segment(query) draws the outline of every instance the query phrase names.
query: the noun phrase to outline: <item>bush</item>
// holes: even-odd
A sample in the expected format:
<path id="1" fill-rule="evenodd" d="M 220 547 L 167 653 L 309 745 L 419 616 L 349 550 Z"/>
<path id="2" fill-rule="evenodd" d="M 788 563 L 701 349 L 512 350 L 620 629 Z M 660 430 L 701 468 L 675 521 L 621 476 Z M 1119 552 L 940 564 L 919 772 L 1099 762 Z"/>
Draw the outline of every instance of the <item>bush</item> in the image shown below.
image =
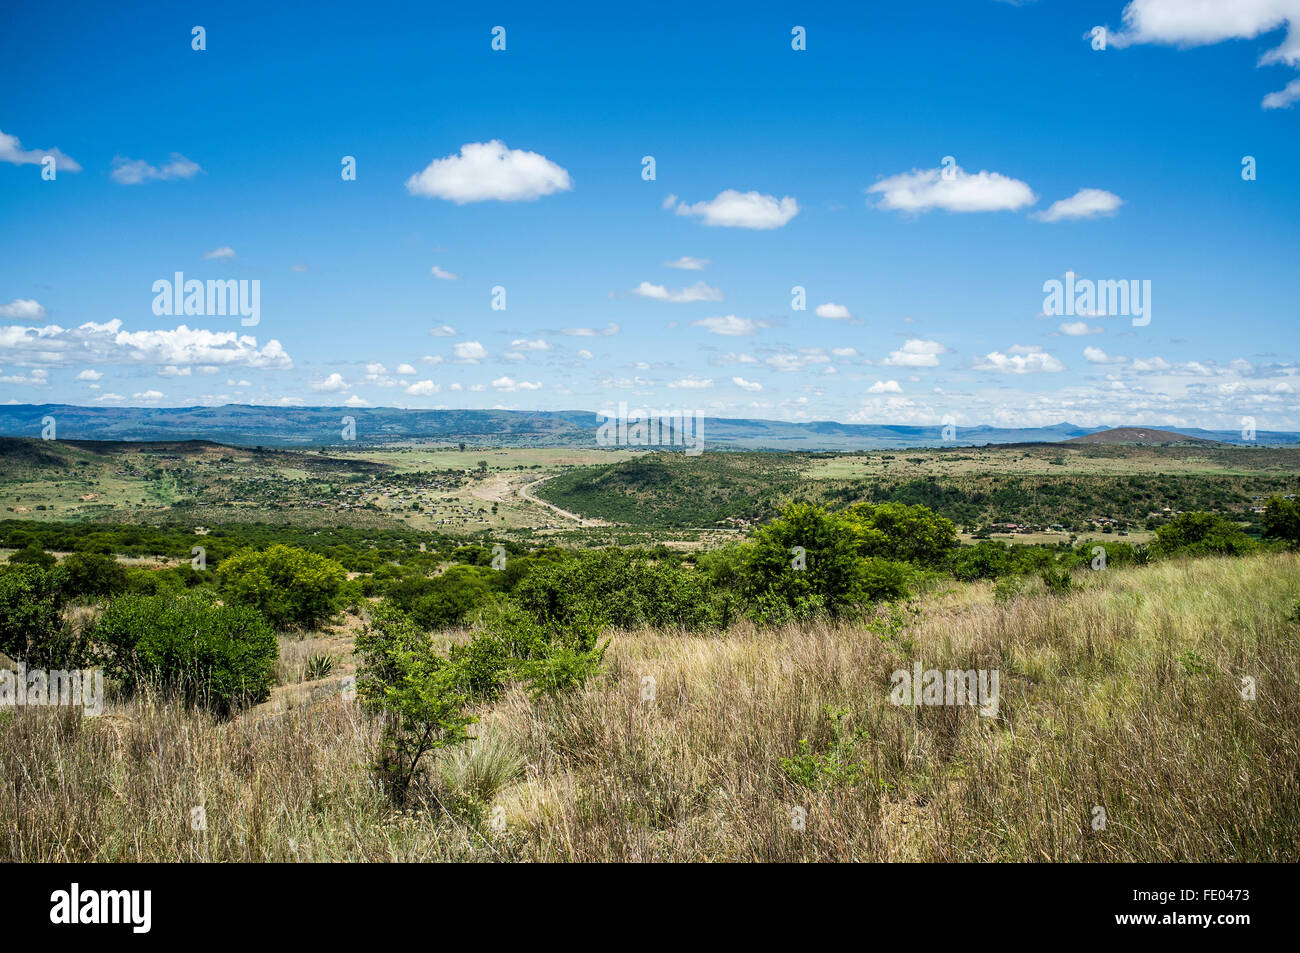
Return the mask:
<path id="1" fill-rule="evenodd" d="M 857 525 L 860 538 L 859 551 L 865 556 L 890 558 L 932 567 L 942 565 L 958 545 L 956 529 L 951 520 L 937 515 L 926 506 L 897 503 L 858 503 L 848 508 L 844 514 Z"/>
<path id="2" fill-rule="evenodd" d="M 57 561 L 55 557 L 36 546 L 32 545 L 19 550 L 10 555 L 8 561 L 9 565 L 29 565 L 44 569 L 50 569 L 54 567 Z"/>
<path id="3" fill-rule="evenodd" d="M 1275 496 L 1268 500 L 1263 518 L 1264 537 L 1284 540 L 1291 548 L 1300 547 L 1300 504 L 1294 499 L 1286 499 Z"/>
<path id="4" fill-rule="evenodd" d="M 84 596 L 112 596 L 128 589 L 129 583 L 126 571 L 112 556 L 83 552 L 75 552 L 65 558 L 60 567 L 64 574 L 64 591 L 69 597 Z"/>
<path id="5" fill-rule="evenodd" d="M 783 508 L 778 518 L 755 531 L 746 555 L 743 577 L 746 594 L 754 601 L 768 594 L 793 608 L 807 603 L 808 597 L 817 597 L 826 611 L 836 615 L 863 600 L 865 562 L 860 553 L 860 536 L 857 523 L 846 517 L 809 504 L 791 504 Z"/>
<path id="6" fill-rule="evenodd" d="M 1161 556 L 1243 555 L 1259 545 L 1251 540 L 1235 522 L 1217 515 L 1201 512 L 1186 512 L 1178 515 L 1174 520 L 1157 530 L 1151 549 Z"/>
<path id="7" fill-rule="evenodd" d="M 705 576 L 669 561 L 656 561 L 612 548 L 581 553 L 562 561 L 536 564 L 513 592 L 519 604 L 543 625 L 576 623 L 594 610 L 610 625 L 627 628 L 640 626 L 697 628 L 716 621 Z"/>
<path id="8" fill-rule="evenodd" d="M 59 571 L 48 571 L 32 564 L 0 568 L 0 651 L 11 658 L 37 667 L 54 668 L 79 667 L 84 661 L 85 647 L 80 639 L 64 628 L 60 613 L 64 602 L 63 579 Z"/>
<path id="9" fill-rule="evenodd" d="M 251 607 L 218 605 L 198 593 L 173 596 L 123 596 L 111 601 L 99 621 L 94 637 L 110 652 L 109 670 L 130 692 L 146 682 L 180 694 L 190 704 L 201 704 L 223 715 L 244 704 L 260 702 L 268 697 L 278 656 L 278 641 L 263 617 Z"/>
<path id="10" fill-rule="evenodd" d="M 317 554 L 282 545 L 274 545 L 263 551 L 244 550 L 221 562 L 220 571 L 222 593 L 230 602 L 255 608 L 275 629 L 312 628 L 328 620 L 337 608 L 346 573 L 338 563 Z"/>

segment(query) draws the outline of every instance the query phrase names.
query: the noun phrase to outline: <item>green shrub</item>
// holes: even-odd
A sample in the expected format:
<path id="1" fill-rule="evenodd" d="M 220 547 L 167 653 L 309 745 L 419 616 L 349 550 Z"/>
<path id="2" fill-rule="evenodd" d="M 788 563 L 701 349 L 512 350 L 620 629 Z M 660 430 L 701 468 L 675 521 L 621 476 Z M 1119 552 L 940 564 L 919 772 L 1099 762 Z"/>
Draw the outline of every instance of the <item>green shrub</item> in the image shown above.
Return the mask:
<path id="1" fill-rule="evenodd" d="M 50 569 L 54 567 L 57 561 L 55 557 L 36 546 L 28 546 L 10 555 L 8 561 L 9 565 L 29 565 L 44 569 Z"/>
<path id="2" fill-rule="evenodd" d="M 1235 522 L 1215 514 L 1200 512 L 1186 512 L 1180 514 L 1172 521 L 1156 530 L 1156 538 L 1149 547 L 1159 556 L 1242 555 L 1256 548 L 1258 544 L 1249 538 Z"/>
<path id="3" fill-rule="evenodd" d="M 715 621 L 706 577 L 675 562 L 658 561 L 612 548 L 580 553 L 563 561 L 536 564 L 513 592 L 518 602 L 542 624 L 565 624 L 577 621 L 595 611 L 609 624 L 624 628 L 642 626 L 699 628 Z"/>
<path id="4" fill-rule="evenodd" d="M 0 568 L 0 653 L 33 666 L 48 668 L 65 668 L 78 667 L 85 662 L 86 647 L 82 638 L 64 625 L 61 612 L 65 599 L 62 574 L 59 570 L 49 571 L 37 565 L 19 565 Z"/>
<path id="5" fill-rule="evenodd" d="M 338 607 L 341 592 L 347 573 L 338 563 L 317 554 L 283 545 L 274 545 L 263 551 L 243 550 L 220 563 L 221 591 L 229 602 L 256 608 L 275 629 L 312 628 L 328 620 Z"/>
<path id="6" fill-rule="evenodd" d="M 223 715 L 242 705 L 259 702 L 268 697 L 278 656 L 278 640 L 262 616 L 251 607 L 219 605 L 200 594 L 182 594 L 175 596 L 122 596 L 112 601 L 101 617 L 93 635 L 109 651 L 109 672 L 121 679 L 128 692 L 147 682 L 179 694 L 189 703 L 203 705 Z"/>
<path id="7" fill-rule="evenodd" d="M 958 544 L 956 529 L 951 520 L 937 515 L 926 506 L 891 503 L 882 504 L 860 503 L 849 506 L 844 515 L 857 525 L 860 539 L 859 550 L 863 556 L 882 557 L 934 567 L 944 564 Z"/>
<path id="8" fill-rule="evenodd" d="M 84 596 L 112 596 L 128 589 L 129 583 L 126 571 L 112 556 L 83 552 L 74 552 L 64 559 L 60 566 L 64 574 L 64 591 L 69 597 Z"/>

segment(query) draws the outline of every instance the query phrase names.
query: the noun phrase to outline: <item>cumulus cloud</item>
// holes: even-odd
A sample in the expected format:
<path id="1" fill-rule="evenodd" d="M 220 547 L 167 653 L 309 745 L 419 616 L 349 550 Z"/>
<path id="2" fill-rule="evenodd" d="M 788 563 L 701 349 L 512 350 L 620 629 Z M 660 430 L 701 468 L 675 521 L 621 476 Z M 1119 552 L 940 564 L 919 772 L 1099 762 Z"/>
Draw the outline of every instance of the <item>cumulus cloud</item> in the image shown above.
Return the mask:
<path id="1" fill-rule="evenodd" d="M 1083 188 L 1068 198 L 1056 201 L 1045 211 L 1034 213 L 1030 216 L 1040 221 L 1049 222 L 1113 216 L 1123 203 L 1119 196 L 1105 190 L 1090 188 Z"/>
<path id="2" fill-rule="evenodd" d="M 565 169 L 538 153 L 509 148 L 500 139 L 483 143 L 467 143 L 461 147 L 459 154 L 433 160 L 423 171 L 408 178 L 406 188 L 413 195 L 450 200 L 458 204 L 482 201 L 530 201 L 556 192 L 572 190 L 571 177 Z"/>
<path id="3" fill-rule="evenodd" d="M 84 369 L 76 375 L 76 380 L 81 381 L 98 381 L 103 377 L 102 373 L 93 369 Z"/>
<path id="4" fill-rule="evenodd" d="M 818 317 L 835 320 L 848 320 L 854 317 L 846 306 L 833 302 L 829 302 L 816 306 L 815 313 Z"/>
<path id="5" fill-rule="evenodd" d="M 236 258 L 236 253 L 232 247 L 228 245 L 224 245 L 204 253 L 203 258 L 206 260 L 226 260 Z"/>
<path id="6" fill-rule="evenodd" d="M 915 170 L 885 178 L 866 189 L 867 194 L 880 194 L 877 208 L 914 213 L 923 213 L 937 208 L 952 212 L 1014 211 L 1034 203 L 1037 198 L 1027 183 L 995 172 L 982 171 L 971 175 L 955 165 L 942 169 Z"/>
<path id="7" fill-rule="evenodd" d="M 504 376 L 492 381 L 492 387 L 497 390 L 504 392 L 513 392 L 521 390 L 530 391 L 540 390 L 542 386 L 541 382 L 516 381 L 508 376 Z"/>
<path id="8" fill-rule="evenodd" d="M 1300 68 L 1300 4 L 1293 0 L 1231 0 L 1227 2 L 1190 2 L 1186 0 L 1132 0 L 1123 10 L 1123 29 L 1107 35 L 1107 45 L 1118 49 L 1140 44 L 1191 46 L 1210 45 L 1233 39 L 1250 39 L 1286 27 L 1285 38 L 1280 44 L 1262 55 L 1257 65 L 1282 64 Z M 1283 90 L 1266 95 L 1261 104 L 1265 108 L 1281 108 L 1300 99 L 1300 80 L 1293 80 Z"/>
<path id="9" fill-rule="evenodd" d="M 11 362 L 35 365 L 63 365 L 73 363 L 92 363 L 106 365 L 152 364 L 163 366 L 205 365 L 284 369 L 292 368 L 292 361 L 278 340 L 273 339 L 259 347 L 256 337 L 231 331 L 214 331 L 182 325 L 176 328 L 130 332 L 122 330 L 120 319 L 102 323 L 89 322 L 71 330 L 53 324 L 42 327 L 14 325 L 0 327 L 0 349 L 7 353 Z"/>
<path id="10" fill-rule="evenodd" d="M 431 274 L 438 279 L 447 280 L 458 280 L 458 275 L 442 268 L 438 264 L 431 267 Z"/>
<path id="11" fill-rule="evenodd" d="M 32 321 L 44 318 L 47 310 L 34 299 L 15 299 L 7 305 L 0 305 L 0 317 L 22 321 Z"/>
<path id="12" fill-rule="evenodd" d="M 355 394 L 351 394 L 344 402 L 345 406 L 352 407 L 364 407 L 369 406 L 369 402 Z"/>
<path id="13" fill-rule="evenodd" d="M 612 322 L 602 329 L 576 327 L 563 329 L 559 333 L 569 336 L 583 337 L 610 336 L 617 334 L 621 329 L 619 324 Z"/>
<path id="14" fill-rule="evenodd" d="M 429 396 L 440 391 L 442 388 L 431 380 L 423 380 L 411 384 L 404 389 L 406 393 L 413 396 Z"/>
<path id="15" fill-rule="evenodd" d="M 200 166 L 179 153 L 171 153 L 170 157 L 171 161 L 161 167 L 154 166 L 144 160 L 131 160 L 119 156 L 114 158 L 110 178 L 119 184 L 128 185 L 137 185 L 152 181 L 163 181 L 179 179 L 189 180 L 202 171 Z"/>
<path id="16" fill-rule="evenodd" d="M 738 317 L 733 315 L 706 318 L 694 321 L 691 326 L 702 327 L 714 334 L 726 336 L 743 336 L 755 334 L 759 329 L 768 326 L 765 322 L 752 319 Z"/>
<path id="17" fill-rule="evenodd" d="M 487 352 L 483 345 L 477 341 L 458 342 L 453 348 L 456 360 L 465 363 L 477 363 L 487 357 Z"/>
<path id="18" fill-rule="evenodd" d="M 1082 336 L 1100 333 L 1103 333 L 1104 329 L 1098 326 L 1091 326 L 1083 321 L 1077 321 L 1075 322 L 1068 322 L 1060 324 L 1058 329 L 1060 333 L 1069 336 Z"/>
<path id="19" fill-rule="evenodd" d="M 693 375 L 667 383 L 668 387 L 674 389 L 706 389 L 714 386 L 714 380 L 707 378 L 700 378 Z"/>
<path id="20" fill-rule="evenodd" d="M 454 336 L 458 333 L 453 327 L 444 324 L 430 329 L 429 334 L 432 336 Z"/>
<path id="21" fill-rule="evenodd" d="M 1019 374 L 1047 372 L 1051 373 L 1063 371 L 1065 367 L 1059 360 L 1038 346 L 1013 346 L 1005 352 L 995 351 L 986 355 L 975 363 L 975 369 L 1002 373 Z"/>
<path id="22" fill-rule="evenodd" d="M 947 353 L 948 349 L 938 342 L 932 340 L 908 339 L 902 348 L 892 352 L 881 363 L 888 366 L 909 367 L 935 367 L 939 365 L 939 355 Z"/>
<path id="23" fill-rule="evenodd" d="M 46 155 L 55 159 L 54 167 L 57 172 L 80 172 L 82 168 L 80 164 L 57 148 L 24 150 L 18 137 L 0 131 L 0 161 L 16 165 L 33 164 L 41 164 Z"/>
<path id="24" fill-rule="evenodd" d="M 690 204 L 683 202 L 677 204 L 676 215 L 698 217 L 705 225 L 763 230 L 781 228 L 800 212 L 797 201 L 789 195 L 778 200 L 773 196 L 753 191 L 745 193 L 730 189 L 720 192 L 714 199 Z"/>
<path id="25" fill-rule="evenodd" d="M 732 378 L 733 384 L 747 391 L 756 392 L 763 390 L 762 384 L 757 382 L 748 380 L 742 377 L 736 376 Z"/>
<path id="26" fill-rule="evenodd" d="M 663 285 L 656 285 L 644 280 L 636 288 L 632 289 L 633 294 L 651 299 L 675 303 L 689 303 L 703 301 L 721 301 L 725 298 L 720 290 L 709 286 L 701 280 L 690 286 L 675 290 L 670 289 Z"/>
<path id="27" fill-rule="evenodd" d="M 1091 363 L 1096 364 L 1121 364 L 1126 362 L 1128 358 L 1121 356 L 1110 356 L 1105 351 L 1100 348 L 1089 346 L 1084 349 L 1083 353 L 1086 360 Z"/>
<path id="28" fill-rule="evenodd" d="M 513 350 L 521 352 L 535 352 L 548 351 L 552 349 L 552 344 L 541 338 L 533 340 L 523 339 L 517 339 L 513 340 L 511 346 Z"/>
<path id="29" fill-rule="evenodd" d="M 872 394 L 891 393 L 902 393 L 902 388 L 896 380 L 882 381 L 878 380 L 868 388 L 868 392 Z"/>
<path id="30" fill-rule="evenodd" d="M 662 263 L 666 267 L 688 270 L 702 270 L 711 263 L 711 259 L 697 258 L 690 256 L 683 256 L 674 261 L 666 261 Z"/>

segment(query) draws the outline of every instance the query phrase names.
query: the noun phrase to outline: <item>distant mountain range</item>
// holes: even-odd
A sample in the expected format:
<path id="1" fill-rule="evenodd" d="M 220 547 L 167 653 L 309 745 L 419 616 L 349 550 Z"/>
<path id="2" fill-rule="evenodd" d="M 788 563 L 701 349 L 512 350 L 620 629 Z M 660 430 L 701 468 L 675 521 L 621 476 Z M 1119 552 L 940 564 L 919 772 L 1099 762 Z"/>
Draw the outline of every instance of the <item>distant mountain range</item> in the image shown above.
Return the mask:
<path id="1" fill-rule="evenodd" d="M 386 408 L 283 407 L 236 405 L 171 408 L 86 407 L 62 404 L 0 406 L 0 436 L 41 437 L 45 419 L 53 417 L 57 439 L 138 441 L 202 439 L 235 446 L 298 447 L 344 445 L 345 417 L 354 421 L 356 444 L 371 445 L 411 441 L 503 446 L 596 447 L 597 428 L 604 420 L 591 411 L 425 410 Z M 941 427 L 846 424 L 830 421 L 802 422 L 704 417 L 701 429 L 705 448 L 782 450 L 860 450 L 955 445 L 965 446 L 1045 442 L 1150 443 L 1189 442 L 1193 439 L 1247 445 L 1238 431 L 1213 431 L 1191 428 L 1087 428 L 1068 423 L 1034 428 L 957 427 L 954 440 L 944 441 Z M 1300 433 L 1258 431 L 1256 445 L 1300 444 Z"/>

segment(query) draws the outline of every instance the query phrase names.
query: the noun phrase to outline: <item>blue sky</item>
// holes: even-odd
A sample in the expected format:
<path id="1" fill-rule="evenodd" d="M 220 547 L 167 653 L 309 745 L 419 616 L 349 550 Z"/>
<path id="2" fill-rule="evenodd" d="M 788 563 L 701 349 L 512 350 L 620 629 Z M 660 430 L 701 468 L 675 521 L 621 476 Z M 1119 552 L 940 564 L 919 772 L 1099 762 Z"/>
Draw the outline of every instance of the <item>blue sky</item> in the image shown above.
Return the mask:
<path id="1" fill-rule="evenodd" d="M 966 1 L 843 9 L 817 4 L 658 4 L 621 10 L 573 5 L 560 15 L 526 3 L 457 11 L 421 4 L 17 5 L 0 39 L 6 70 L 0 113 L 0 401 L 146 407 L 228 403 L 596 410 L 617 404 L 733 416 L 910 424 L 1162 424 L 1236 429 L 1248 414 L 1261 430 L 1300 430 L 1296 338 L 1300 197 L 1300 0 L 1025 3 Z M 1043 284 L 1071 271 L 1081 278 L 1150 281 L 1150 323 L 1119 315 L 1045 316 Z M 255 327 L 227 315 L 155 315 L 154 281 L 184 277 L 259 281 L 261 314 Z M 341 178 L 343 156 L 356 157 L 356 180 Z M 806 50 L 791 49 L 793 27 L 806 29 Z M 204 26 L 206 50 L 192 50 L 193 26 Z M 806 311 L 791 307 L 794 287 L 806 288 Z M 1089 36 L 1096 25 L 1109 28 L 1104 51 Z M 505 27 L 505 51 L 491 49 L 496 25 Z M 505 310 L 492 309 L 494 287 L 505 288 Z M 655 157 L 655 179 L 642 178 L 645 155 Z M 1255 158 L 1255 179 L 1242 178 L 1244 156 Z"/>

